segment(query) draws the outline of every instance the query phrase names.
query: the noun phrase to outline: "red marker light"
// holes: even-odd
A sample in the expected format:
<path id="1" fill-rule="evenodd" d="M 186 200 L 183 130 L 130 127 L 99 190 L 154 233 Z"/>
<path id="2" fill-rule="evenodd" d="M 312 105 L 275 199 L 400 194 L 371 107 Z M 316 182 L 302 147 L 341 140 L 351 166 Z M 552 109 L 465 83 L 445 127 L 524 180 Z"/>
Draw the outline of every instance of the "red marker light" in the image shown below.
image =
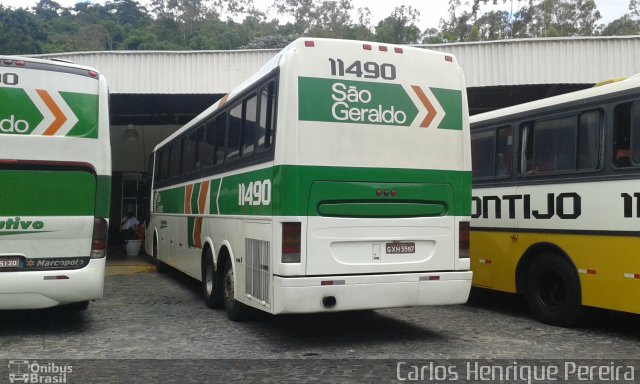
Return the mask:
<path id="1" fill-rule="evenodd" d="M 379 50 L 383 52 L 387 52 L 388 50 L 387 46 L 379 46 Z"/>
<path id="2" fill-rule="evenodd" d="M 403 53 L 403 49 L 399 47 L 395 47 L 394 50 L 395 53 Z"/>
<path id="3" fill-rule="evenodd" d="M 363 49 L 366 50 L 372 50 L 372 46 L 369 44 L 363 44 Z"/>
<path id="4" fill-rule="evenodd" d="M 92 70 L 88 72 L 88 73 L 90 77 L 94 77 L 94 78 L 98 76 L 98 73 L 95 71 Z"/>
<path id="5" fill-rule="evenodd" d="M 397 191 L 395 190 L 391 190 L 391 196 L 395 197 L 397 195 Z"/>
<path id="6" fill-rule="evenodd" d="M 305 41 L 305 47 L 314 47 L 315 45 L 316 44 L 312 41 Z"/>
<path id="7" fill-rule="evenodd" d="M 445 61 L 449 62 L 453 62 L 453 56 L 451 56 L 447 55 L 446 57 L 445 55 Z"/>
<path id="8" fill-rule="evenodd" d="M 23 61 L 17 61 L 16 60 L 15 65 L 21 67 L 25 66 L 26 63 Z"/>
<path id="9" fill-rule="evenodd" d="M 378 189 L 377 191 L 376 189 L 376 196 L 380 197 L 380 195 L 381 197 L 383 193 L 382 190 Z"/>

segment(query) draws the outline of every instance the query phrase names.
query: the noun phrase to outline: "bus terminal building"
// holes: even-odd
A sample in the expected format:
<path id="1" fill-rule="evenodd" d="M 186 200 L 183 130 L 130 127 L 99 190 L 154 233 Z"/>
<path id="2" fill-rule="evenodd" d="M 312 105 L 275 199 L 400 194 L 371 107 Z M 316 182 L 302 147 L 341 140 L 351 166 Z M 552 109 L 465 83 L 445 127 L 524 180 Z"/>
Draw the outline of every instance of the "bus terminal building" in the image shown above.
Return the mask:
<path id="1" fill-rule="evenodd" d="M 107 78 L 110 94 L 110 124 L 113 170 L 111 220 L 117 223 L 126 210 L 134 210 L 140 218 L 144 217 L 148 208 L 149 184 L 149 156 L 156 145 L 245 80 L 276 54 L 280 49 L 262 50 L 210 51 L 113 51 L 66 53 L 37 55 L 38 58 L 66 60 L 95 68 Z M 500 41 L 430 45 L 422 45 L 418 47 L 452 53 L 464 71 L 471 115 L 590 87 L 600 82 L 632 76 L 640 72 L 640 36 L 504 40 Z"/>

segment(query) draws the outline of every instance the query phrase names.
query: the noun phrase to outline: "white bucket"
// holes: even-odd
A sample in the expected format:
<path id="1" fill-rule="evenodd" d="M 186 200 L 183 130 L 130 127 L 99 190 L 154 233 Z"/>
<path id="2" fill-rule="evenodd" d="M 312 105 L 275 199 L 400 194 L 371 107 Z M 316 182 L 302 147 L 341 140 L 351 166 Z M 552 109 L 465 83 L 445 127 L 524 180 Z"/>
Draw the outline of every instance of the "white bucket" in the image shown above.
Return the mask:
<path id="1" fill-rule="evenodd" d="M 125 248 L 127 256 L 131 256 L 138 255 L 141 249 L 142 241 L 140 240 L 128 240 L 127 239 Z"/>

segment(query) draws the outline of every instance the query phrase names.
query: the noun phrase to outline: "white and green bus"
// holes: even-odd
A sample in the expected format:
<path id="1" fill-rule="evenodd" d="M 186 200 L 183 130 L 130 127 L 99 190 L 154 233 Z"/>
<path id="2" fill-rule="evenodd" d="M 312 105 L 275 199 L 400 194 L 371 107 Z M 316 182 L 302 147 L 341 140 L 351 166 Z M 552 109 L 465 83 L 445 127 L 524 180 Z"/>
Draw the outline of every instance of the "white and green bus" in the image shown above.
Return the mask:
<path id="1" fill-rule="evenodd" d="M 453 56 L 407 46 L 325 39 L 298 39 L 281 51 L 254 75 L 157 146 L 155 152 L 150 225 L 147 232 L 147 245 L 162 267 L 169 265 L 201 281 L 207 306 L 224 307 L 232 320 L 242 319 L 250 306 L 273 314 L 324 312 L 467 302 L 472 277 L 468 255 L 468 227 L 470 218 L 471 172 L 467 101 L 463 73 Z"/>
<path id="2" fill-rule="evenodd" d="M 42 308 L 68 304 L 74 308 L 86 309 L 89 301 L 103 296 L 105 256 L 111 185 L 111 161 L 108 108 L 108 94 L 106 80 L 93 69 L 61 62 L 16 57 L 0 56 L 0 185 L 0 309 Z"/>

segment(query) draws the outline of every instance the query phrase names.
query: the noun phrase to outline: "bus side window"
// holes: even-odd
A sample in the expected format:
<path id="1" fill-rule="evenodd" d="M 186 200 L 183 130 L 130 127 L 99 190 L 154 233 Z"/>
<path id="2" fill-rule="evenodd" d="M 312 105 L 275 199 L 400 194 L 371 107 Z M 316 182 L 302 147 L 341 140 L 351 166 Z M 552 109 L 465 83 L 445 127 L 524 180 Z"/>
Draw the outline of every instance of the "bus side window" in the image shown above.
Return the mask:
<path id="1" fill-rule="evenodd" d="M 201 169 L 204 163 L 204 150 L 205 152 L 204 145 L 205 145 L 204 138 L 204 131 L 205 125 L 201 125 L 194 134 L 195 135 L 194 139 L 196 147 L 195 162 L 195 169 Z"/>
<path id="2" fill-rule="evenodd" d="M 183 140 L 175 142 L 171 145 L 170 156 L 169 178 L 173 178 L 179 176 L 180 174 L 182 160 L 181 151 L 181 144 Z"/>
<path id="3" fill-rule="evenodd" d="M 225 140 L 227 120 L 227 116 L 226 112 L 224 112 L 216 117 L 215 124 L 215 136 L 214 140 L 213 140 L 215 144 L 214 149 L 214 164 L 222 164 L 224 160 L 225 152 Z"/>
<path id="4" fill-rule="evenodd" d="M 526 174 L 531 175 L 550 172 L 576 170 L 577 115 L 574 115 L 566 117 L 537 121 L 527 126 L 526 133 Z"/>
<path id="5" fill-rule="evenodd" d="M 580 170 L 593 169 L 598 169 L 600 164 L 600 144 L 602 135 L 601 130 L 601 111 L 591 111 L 579 114 L 578 144 L 577 142 L 577 164 L 576 169 Z"/>
<path id="6" fill-rule="evenodd" d="M 495 150 L 496 141 L 495 136 L 496 133 L 494 129 L 487 131 L 474 133 L 471 135 L 472 151 L 472 176 L 475 178 L 489 177 L 494 176 Z"/>
<path id="7" fill-rule="evenodd" d="M 226 160 L 232 160 L 240 156 L 240 148 L 242 124 L 243 103 L 240 103 L 229 110 L 228 132 L 226 150 Z"/>
<path id="8" fill-rule="evenodd" d="M 244 102 L 244 107 L 245 111 L 243 120 L 242 139 L 242 146 L 241 150 L 242 156 L 252 156 L 255 148 L 256 125 L 257 115 L 257 96 L 254 94 Z"/>
<path id="9" fill-rule="evenodd" d="M 197 145 L 196 136 L 196 132 L 192 132 L 182 139 L 183 146 L 182 144 L 183 152 L 182 173 L 187 173 L 191 172 L 195 170 L 197 150 L 196 143 Z"/>
<path id="10" fill-rule="evenodd" d="M 511 126 L 498 128 L 497 132 L 496 153 L 496 177 L 506 177 L 511 175 L 512 169 L 512 164 L 513 130 Z"/>
<path id="11" fill-rule="evenodd" d="M 631 110 L 631 155 L 631 161 L 634 166 L 640 165 L 640 102 L 637 102 L 632 105 Z"/>
<path id="12" fill-rule="evenodd" d="M 203 158 L 203 162 L 206 167 L 215 163 L 215 137 L 216 119 L 207 122 L 206 126 L 205 135 L 203 143 L 203 148 L 201 154 Z"/>
<path id="13" fill-rule="evenodd" d="M 618 104 L 614 109 L 613 158 L 613 163 L 615 167 L 631 167 L 631 150 L 630 146 L 631 140 L 631 103 Z"/>
<path id="14" fill-rule="evenodd" d="M 273 134 L 275 99 L 275 82 L 271 82 L 261 89 L 260 96 L 260 104 L 257 139 L 258 152 L 261 152 L 269 150 L 273 139 Z"/>
<path id="15" fill-rule="evenodd" d="M 169 177 L 169 167 L 171 155 L 170 147 L 169 147 L 162 150 L 161 174 L 161 180 L 166 181 Z"/>
<path id="16" fill-rule="evenodd" d="M 153 169 L 153 173 L 155 177 L 155 182 L 157 182 L 162 181 L 163 171 L 162 173 L 163 161 L 162 161 L 164 154 L 164 150 L 163 152 L 162 150 L 157 152 L 155 159 L 155 164 Z"/>

